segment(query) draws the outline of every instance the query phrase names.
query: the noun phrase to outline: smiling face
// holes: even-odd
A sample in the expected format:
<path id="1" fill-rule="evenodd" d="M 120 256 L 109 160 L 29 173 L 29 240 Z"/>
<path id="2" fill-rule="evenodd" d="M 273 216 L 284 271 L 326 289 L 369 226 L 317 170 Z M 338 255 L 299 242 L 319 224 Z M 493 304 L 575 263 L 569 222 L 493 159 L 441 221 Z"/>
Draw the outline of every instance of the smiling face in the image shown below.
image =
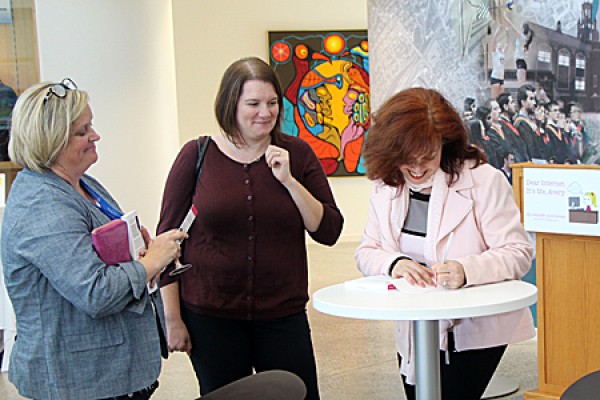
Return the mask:
<path id="1" fill-rule="evenodd" d="M 400 170 L 405 180 L 415 185 L 418 185 L 423 183 L 430 179 L 440 167 L 442 152 L 442 148 L 440 145 L 436 150 L 429 154 L 425 155 L 409 160 L 408 163 L 400 165 Z"/>
<path id="2" fill-rule="evenodd" d="M 59 152 L 55 164 L 61 167 L 70 176 L 81 176 L 93 164 L 98 160 L 98 156 L 95 144 L 100 138 L 92 126 L 93 115 L 91 109 L 88 105 L 80 116 L 71 124 L 67 146 Z"/>
<path id="3" fill-rule="evenodd" d="M 276 123 L 279 116 L 279 107 L 277 94 L 271 83 L 257 80 L 250 80 L 244 83 L 237 107 L 236 116 L 237 126 L 242 137 L 248 142 L 259 141 L 270 135 Z"/>

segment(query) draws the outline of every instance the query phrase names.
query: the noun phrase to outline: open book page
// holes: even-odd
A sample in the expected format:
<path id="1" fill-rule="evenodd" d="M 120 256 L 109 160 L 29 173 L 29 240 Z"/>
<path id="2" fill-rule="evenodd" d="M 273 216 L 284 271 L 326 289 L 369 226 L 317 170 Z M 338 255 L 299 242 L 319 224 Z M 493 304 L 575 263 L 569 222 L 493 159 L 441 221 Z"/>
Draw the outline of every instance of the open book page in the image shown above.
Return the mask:
<path id="1" fill-rule="evenodd" d="M 403 293 L 425 293 L 436 290 L 446 290 L 444 287 L 428 286 L 423 288 L 419 286 L 409 284 L 404 278 L 396 279 L 382 275 L 380 276 L 370 276 L 359 278 L 345 282 L 344 285 L 349 288 L 381 291 L 396 290 Z"/>

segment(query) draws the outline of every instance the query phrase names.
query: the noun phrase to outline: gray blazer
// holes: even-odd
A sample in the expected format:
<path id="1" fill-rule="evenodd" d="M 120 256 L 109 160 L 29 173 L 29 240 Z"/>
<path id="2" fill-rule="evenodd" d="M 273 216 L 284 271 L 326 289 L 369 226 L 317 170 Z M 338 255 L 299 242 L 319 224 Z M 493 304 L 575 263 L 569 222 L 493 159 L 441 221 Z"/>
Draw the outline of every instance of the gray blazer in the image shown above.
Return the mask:
<path id="1" fill-rule="evenodd" d="M 52 172 L 38 173 L 25 169 L 20 172 L 12 185 L 4 215 L 1 241 L 5 283 L 15 310 L 17 326 L 17 338 L 11 355 L 9 377 L 22 396 L 38 399 L 98 399 L 131 393 L 151 385 L 159 375 L 161 364 L 160 348 L 155 319 L 145 284 L 145 269 L 138 261 L 108 267 L 99 258 L 92 247 L 91 230 L 108 222 L 109 218 L 65 181 Z M 118 205 L 102 185 L 94 179 L 86 175 L 82 179 L 118 210 Z M 162 304 L 159 296 L 156 300 L 162 313 Z"/>

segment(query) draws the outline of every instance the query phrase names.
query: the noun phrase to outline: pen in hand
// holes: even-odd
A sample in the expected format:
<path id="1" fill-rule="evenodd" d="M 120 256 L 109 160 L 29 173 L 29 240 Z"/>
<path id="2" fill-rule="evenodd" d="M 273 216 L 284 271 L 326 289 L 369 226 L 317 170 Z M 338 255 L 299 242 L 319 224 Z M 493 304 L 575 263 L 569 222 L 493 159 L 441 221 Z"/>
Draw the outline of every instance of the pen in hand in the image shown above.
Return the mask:
<path id="1" fill-rule="evenodd" d="M 452 244 L 453 239 L 454 235 L 454 231 L 452 231 L 449 236 L 448 240 L 443 253 L 441 262 L 443 265 L 446 261 L 449 250 Z M 436 285 L 438 282 L 438 276 L 436 272 Z M 448 281 L 444 281 L 443 285 L 441 286 L 446 286 Z"/>

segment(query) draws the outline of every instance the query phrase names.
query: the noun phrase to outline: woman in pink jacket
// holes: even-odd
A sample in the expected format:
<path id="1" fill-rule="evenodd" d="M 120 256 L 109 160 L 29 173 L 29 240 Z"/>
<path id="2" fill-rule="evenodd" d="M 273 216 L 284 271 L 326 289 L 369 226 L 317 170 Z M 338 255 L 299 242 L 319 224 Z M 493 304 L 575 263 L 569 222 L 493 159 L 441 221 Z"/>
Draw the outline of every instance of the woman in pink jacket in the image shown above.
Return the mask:
<path id="1" fill-rule="evenodd" d="M 389 275 L 419 286 L 441 285 L 453 290 L 465 287 L 521 278 L 531 267 L 532 248 L 522 226 L 511 188 L 502 173 L 487 164 L 483 152 L 467 144 L 467 131 L 454 107 L 437 91 L 421 88 L 412 88 L 400 92 L 388 99 L 378 110 L 365 145 L 364 154 L 369 179 L 374 181 L 367 224 L 362 241 L 355 254 L 358 267 L 365 275 Z M 480 399 L 508 344 L 528 339 L 534 336 L 533 320 L 528 309 L 493 316 L 440 321 L 440 345 L 442 398 L 459 400 Z M 410 321 L 397 321 L 395 325 L 397 350 L 401 374 L 408 400 L 415 398 L 415 374 L 412 326 Z M 444 264 L 440 259 L 452 231 L 455 237 Z"/>

